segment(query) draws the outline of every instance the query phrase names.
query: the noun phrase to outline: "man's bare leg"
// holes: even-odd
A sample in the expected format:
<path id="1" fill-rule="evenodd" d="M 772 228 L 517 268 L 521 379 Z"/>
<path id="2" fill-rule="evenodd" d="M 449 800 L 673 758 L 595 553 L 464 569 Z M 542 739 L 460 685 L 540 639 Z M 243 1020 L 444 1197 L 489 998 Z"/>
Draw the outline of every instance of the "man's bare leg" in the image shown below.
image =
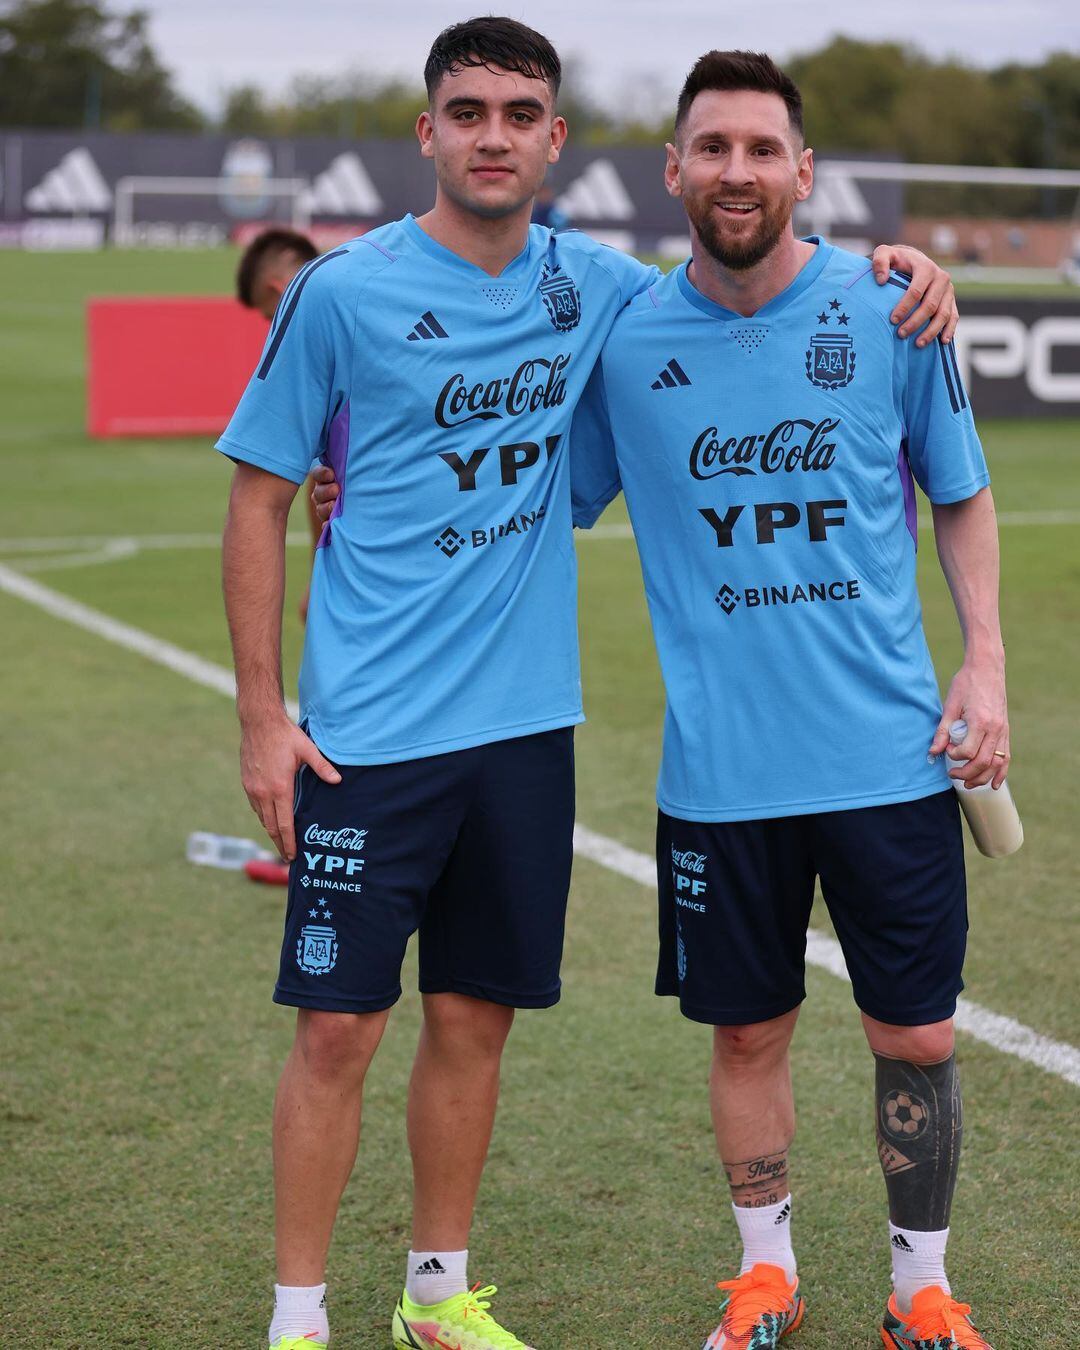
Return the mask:
<path id="1" fill-rule="evenodd" d="M 712 1114 L 717 1143 L 729 1184 L 744 1250 L 740 1275 L 761 1262 L 785 1269 L 789 1281 L 794 1277 L 795 1263 L 790 1244 L 788 1152 L 794 1136 L 795 1120 L 788 1050 L 798 1015 L 798 1008 L 780 1017 L 749 1026 L 716 1026 L 710 1084 Z"/>
<path id="2" fill-rule="evenodd" d="M 477 1193 L 493 1127 L 498 1097 L 501 1055 L 515 1016 L 512 1008 L 452 993 L 424 995 L 424 1017 L 408 1097 L 408 1133 L 414 1172 L 413 1246 L 415 1250 L 450 1251 L 466 1248 Z"/>
<path id="3" fill-rule="evenodd" d="M 386 1025 L 389 1012 L 350 1014 L 301 1009 L 298 1013 L 295 1041 L 281 1076 L 275 1101 L 273 1129 L 278 1283 L 284 1286 L 314 1286 L 323 1282 L 328 1249 L 340 1199 L 355 1161 L 359 1137 L 363 1081 Z"/>
<path id="4" fill-rule="evenodd" d="M 795 1120 L 788 1051 L 799 1010 L 794 1010 L 780 1017 L 755 1025 L 715 1027 L 710 1086 L 712 1114 L 717 1144 L 730 1186 L 734 1205 L 749 1208 L 773 1204 L 788 1195 L 788 1151 L 794 1136 Z"/>

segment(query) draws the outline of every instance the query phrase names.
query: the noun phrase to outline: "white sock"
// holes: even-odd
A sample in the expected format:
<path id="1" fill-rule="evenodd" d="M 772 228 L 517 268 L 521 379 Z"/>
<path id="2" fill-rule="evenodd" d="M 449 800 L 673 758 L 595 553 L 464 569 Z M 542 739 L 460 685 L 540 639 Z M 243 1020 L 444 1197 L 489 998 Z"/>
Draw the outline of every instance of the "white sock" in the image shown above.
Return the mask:
<path id="1" fill-rule="evenodd" d="M 468 1289 L 467 1274 L 468 1249 L 455 1252 L 409 1251 L 406 1284 L 406 1294 L 412 1302 L 426 1306 L 438 1303 Z"/>
<path id="2" fill-rule="evenodd" d="M 920 1289 L 933 1285 L 940 1287 L 947 1293 L 952 1292 L 945 1273 L 944 1260 L 949 1233 L 949 1229 L 931 1232 L 916 1231 L 897 1227 L 889 1222 L 894 1292 L 900 1309 L 904 1314 L 910 1311 L 913 1297 Z"/>
<path id="3" fill-rule="evenodd" d="M 269 1341 L 271 1346 L 282 1337 L 304 1337 L 315 1333 L 324 1343 L 329 1344 L 329 1332 L 325 1301 L 326 1283 L 308 1287 L 292 1287 L 275 1284 L 275 1307 L 269 1330 Z"/>
<path id="4" fill-rule="evenodd" d="M 751 1208 L 732 1205 L 743 1245 L 743 1255 L 739 1275 L 746 1273 L 755 1263 L 767 1263 L 783 1268 L 789 1281 L 795 1280 L 796 1262 L 791 1243 L 790 1219 L 792 1202 L 790 1194 L 773 1205 Z"/>

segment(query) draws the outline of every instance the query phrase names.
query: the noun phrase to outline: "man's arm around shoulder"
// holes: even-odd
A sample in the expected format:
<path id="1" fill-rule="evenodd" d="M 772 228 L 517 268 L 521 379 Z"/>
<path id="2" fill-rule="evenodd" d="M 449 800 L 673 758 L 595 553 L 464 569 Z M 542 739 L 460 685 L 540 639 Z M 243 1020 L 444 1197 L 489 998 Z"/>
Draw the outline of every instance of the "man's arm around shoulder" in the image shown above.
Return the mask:
<path id="1" fill-rule="evenodd" d="M 248 800 L 282 856 L 291 860 L 296 852 L 293 812 L 294 780 L 300 765 L 307 763 L 325 782 L 338 783 L 341 776 L 289 717 L 285 709 L 281 671 L 281 626 L 285 579 L 285 537 L 289 508 L 298 485 L 248 464 L 239 463 L 233 479 L 223 541 L 223 588 L 234 657 L 241 736 L 241 778 Z"/>

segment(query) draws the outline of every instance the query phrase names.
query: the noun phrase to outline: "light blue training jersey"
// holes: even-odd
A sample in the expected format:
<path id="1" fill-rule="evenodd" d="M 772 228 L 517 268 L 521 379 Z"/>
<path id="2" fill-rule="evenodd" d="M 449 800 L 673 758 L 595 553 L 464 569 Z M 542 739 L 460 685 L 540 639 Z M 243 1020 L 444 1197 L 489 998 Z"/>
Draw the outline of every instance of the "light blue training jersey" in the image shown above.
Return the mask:
<path id="1" fill-rule="evenodd" d="M 496 278 L 433 241 L 410 216 L 371 232 L 307 264 L 283 294 L 262 358 L 217 448 L 227 455 L 299 484 L 316 455 L 333 467 L 342 489 L 315 560 L 300 681 L 301 713 L 315 742 L 330 759 L 347 764 L 402 761 L 574 724 L 582 720 L 576 624 L 576 578 L 566 453 L 571 416 L 617 312 L 659 273 L 583 235 L 530 227 L 527 248 Z"/>
<path id="2" fill-rule="evenodd" d="M 622 485 L 636 537 L 668 701 L 657 799 L 664 812 L 682 819 L 716 821 L 778 817 L 912 800 L 947 788 L 945 763 L 928 764 L 927 751 L 942 710 L 923 630 L 916 581 L 917 522 L 913 478 L 935 504 L 965 500 L 990 482 L 952 347 L 899 340 L 889 318 L 905 280 L 879 287 L 866 260 L 815 239 L 816 251 L 788 288 L 748 319 L 720 307 L 695 289 L 684 265 L 636 299 L 616 322 L 574 424 L 571 455 L 575 521 L 589 526 Z"/>

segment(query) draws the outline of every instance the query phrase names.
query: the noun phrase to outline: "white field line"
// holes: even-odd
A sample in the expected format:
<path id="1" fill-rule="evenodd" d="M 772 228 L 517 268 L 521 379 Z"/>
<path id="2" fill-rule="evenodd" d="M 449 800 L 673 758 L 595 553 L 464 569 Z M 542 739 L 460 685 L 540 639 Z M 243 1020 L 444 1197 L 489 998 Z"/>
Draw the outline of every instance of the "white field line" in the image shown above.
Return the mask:
<path id="1" fill-rule="evenodd" d="M 143 551 L 182 551 L 220 548 L 221 536 L 216 533 L 179 533 L 175 534 L 31 537 L 0 539 L 0 555 L 59 554 L 83 551 L 95 555 L 107 550 L 114 550 L 114 558 L 129 557 Z M 1000 512 L 997 519 L 1000 526 L 1067 526 L 1080 524 L 1080 510 Z M 600 540 L 620 540 L 632 538 L 634 533 L 628 522 L 600 523 L 592 529 L 575 531 L 575 538 L 581 542 Z M 291 532 L 285 542 L 291 547 L 311 548 L 310 536 L 303 532 Z M 107 561 L 113 558 L 93 556 L 85 560 L 69 559 L 70 566 L 83 565 L 87 562 Z M 928 519 L 920 521 L 920 530 L 932 530 L 932 522 Z M 20 564 L 20 570 L 29 570 L 26 565 Z"/>
<path id="2" fill-rule="evenodd" d="M 28 559 L 19 563 L 19 571 L 25 574 L 97 565 L 125 559 L 136 556 L 141 550 L 134 540 L 118 538 L 107 541 L 103 546 L 94 550 L 61 554 L 57 556 L 45 556 L 34 554 Z"/>
<path id="3" fill-rule="evenodd" d="M 196 683 L 232 698 L 235 694 L 235 682 L 232 670 L 199 657 L 134 627 L 114 619 L 50 588 L 0 563 L 0 590 L 30 603 L 50 614 L 144 657 L 175 672 Z M 293 704 L 289 715 L 298 716 L 298 710 Z"/>
<path id="4" fill-rule="evenodd" d="M 97 636 L 136 653 L 200 685 L 232 698 L 236 692 L 233 672 L 73 600 L 0 563 L 0 590 Z M 961 997 L 956 1011 L 956 1027 L 1003 1053 L 1010 1054 L 1080 1087 L 1080 1050 L 1066 1043 L 1052 1040 L 1011 1018 L 993 1012 Z M 655 859 L 578 824 L 574 833 L 574 852 L 650 889 L 656 885 Z M 807 961 L 840 978 L 848 978 L 840 946 L 835 940 L 811 929 L 807 938 Z M 295 702 L 288 703 L 289 716 L 299 716 Z"/>

